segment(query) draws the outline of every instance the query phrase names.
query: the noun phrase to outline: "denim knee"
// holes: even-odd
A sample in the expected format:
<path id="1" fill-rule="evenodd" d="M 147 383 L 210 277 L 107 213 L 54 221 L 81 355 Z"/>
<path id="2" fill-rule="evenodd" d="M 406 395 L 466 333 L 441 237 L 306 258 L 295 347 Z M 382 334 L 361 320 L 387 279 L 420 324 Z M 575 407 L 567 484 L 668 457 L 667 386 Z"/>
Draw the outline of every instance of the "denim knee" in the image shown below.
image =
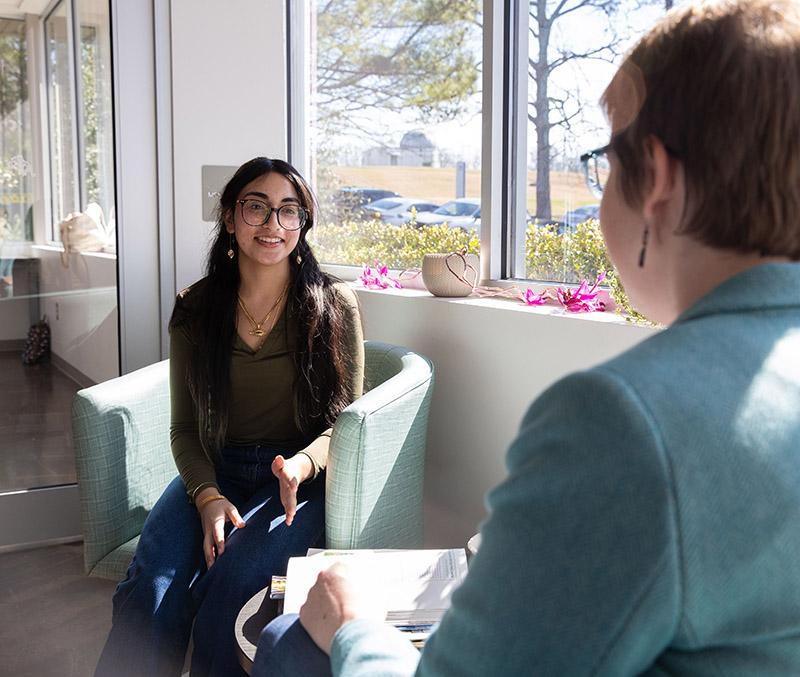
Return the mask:
<path id="1" fill-rule="evenodd" d="M 313 641 L 301 624 L 297 614 L 285 614 L 278 617 L 266 626 L 260 635 L 252 673 L 252 677 L 270 677 L 283 675 L 294 677 L 301 675 L 312 677 L 327 677 L 331 675 L 330 658 Z"/>

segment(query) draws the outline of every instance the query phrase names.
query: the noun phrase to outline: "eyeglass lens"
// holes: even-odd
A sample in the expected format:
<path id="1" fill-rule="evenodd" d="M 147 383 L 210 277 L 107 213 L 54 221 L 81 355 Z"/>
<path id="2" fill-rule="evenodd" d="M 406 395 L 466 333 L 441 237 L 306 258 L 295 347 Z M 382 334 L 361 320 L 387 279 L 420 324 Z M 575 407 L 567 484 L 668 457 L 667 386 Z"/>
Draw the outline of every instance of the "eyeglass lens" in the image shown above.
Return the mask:
<path id="1" fill-rule="evenodd" d="M 584 162 L 584 169 L 587 185 L 590 190 L 596 197 L 600 198 L 607 183 L 609 172 L 609 164 L 607 155 L 604 153 L 590 155 Z"/>
<path id="2" fill-rule="evenodd" d="M 300 207 L 295 205 L 284 205 L 276 209 L 270 207 L 262 201 L 250 199 L 241 201 L 242 209 L 242 216 L 245 222 L 251 226 L 262 226 L 268 221 L 273 211 L 277 212 L 278 223 L 286 230 L 296 230 L 302 227 L 305 216 L 304 210 Z"/>

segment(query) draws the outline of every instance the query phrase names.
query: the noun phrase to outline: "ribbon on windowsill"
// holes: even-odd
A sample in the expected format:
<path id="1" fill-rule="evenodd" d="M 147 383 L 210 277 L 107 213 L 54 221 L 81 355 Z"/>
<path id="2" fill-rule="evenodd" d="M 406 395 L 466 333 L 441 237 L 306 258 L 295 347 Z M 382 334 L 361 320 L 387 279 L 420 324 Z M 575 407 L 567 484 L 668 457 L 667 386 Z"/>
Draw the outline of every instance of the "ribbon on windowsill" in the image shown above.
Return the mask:
<path id="1" fill-rule="evenodd" d="M 506 298 L 520 301 L 529 306 L 545 305 L 549 302 L 561 306 L 568 312 L 576 313 L 585 312 L 604 312 L 606 308 L 605 303 L 597 298 L 600 293 L 597 288 L 606 276 L 605 272 L 598 274 L 594 283 L 590 288 L 588 280 L 583 280 L 576 289 L 558 287 L 545 289 L 539 294 L 528 288 L 523 289 L 516 285 L 508 287 L 493 287 L 475 284 L 467 279 L 467 271 L 472 271 L 474 280 L 478 280 L 478 272 L 465 258 L 466 251 L 450 253 L 445 259 L 445 264 L 449 271 L 457 280 L 470 288 L 471 293 L 481 298 Z M 364 264 L 360 280 L 365 287 L 371 289 L 402 288 L 401 279 L 412 280 L 421 274 L 421 269 L 406 269 L 400 272 L 397 278 L 389 276 L 388 267 L 375 261 L 374 268 Z M 457 273 L 450 264 L 452 257 L 460 258 L 464 267 L 464 273 Z"/>
<path id="2" fill-rule="evenodd" d="M 472 289 L 472 293 L 482 298 L 506 298 L 518 300 L 530 306 L 544 305 L 549 301 L 560 305 L 569 312 L 605 312 L 605 303 L 597 298 L 600 292 L 596 289 L 606 277 L 605 272 L 599 274 L 590 289 L 588 281 L 583 280 L 576 289 L 558 287 L 554 288 L 546 288 L 538 294 L 529 288 L 523 289 L 516 285 L 509 287 L 492 287 L 471 283 L 467 277 L 467 270 L 473 271 L 473 279 L 478 280 L 477 271 L 466 260 L 465 251 L 451 253 L 445 260 L 446 267 L 455 278 Z M 460 258 L 464 266 L 464 272 L 460 274 L 454 270 L 450 263 L 451 256 Z"/>

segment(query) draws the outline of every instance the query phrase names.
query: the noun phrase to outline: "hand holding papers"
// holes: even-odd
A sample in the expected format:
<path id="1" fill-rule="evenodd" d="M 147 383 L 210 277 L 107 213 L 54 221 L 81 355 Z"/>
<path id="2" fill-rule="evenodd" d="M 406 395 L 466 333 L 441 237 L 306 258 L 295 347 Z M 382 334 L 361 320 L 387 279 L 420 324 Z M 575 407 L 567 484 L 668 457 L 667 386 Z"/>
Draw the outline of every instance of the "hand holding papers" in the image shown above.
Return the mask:
<path id="1" fill-rule="evenodd" d="M 451 595 L 466 576 L 466 556 L 463 550 L 381 550 L 338 551 L 326 550 L 306 558 L 290 558 L 288 566 L 284 604 L 284 613 L 298 613 L 308 596 L 310 605 L 318 612 L 325 606 L 339 614 L 349 601 L 356 594 L 370 601 L 372 608 L 382 606 L 386 611 L 383 617 L 386 622 L 406 632 L 409 639 L 425 639 L 434 624 L 440 620 L 450 603 Z M 348 573 L 346 577 L 351 590 L 335 589 L 342 581 L 325 579 L 315 587 L 320 572 L 328 569 L 335 563 L 346 564 Z M 300 618 L 303 624 L 318 644 L 326 651 L 325 641 L 319 642 L 309 625 L 320 625 L 321 621 L 305 609 Z M 342 619 L 342 623 L 353 618 L 374 614 L 359 610 L 357 614 Z M 317 628 L 325 638 L 331 637 L 339 625 L 330 634 L 326 628 Z M 316 589 L 309 598 L 312 585 Z"/>

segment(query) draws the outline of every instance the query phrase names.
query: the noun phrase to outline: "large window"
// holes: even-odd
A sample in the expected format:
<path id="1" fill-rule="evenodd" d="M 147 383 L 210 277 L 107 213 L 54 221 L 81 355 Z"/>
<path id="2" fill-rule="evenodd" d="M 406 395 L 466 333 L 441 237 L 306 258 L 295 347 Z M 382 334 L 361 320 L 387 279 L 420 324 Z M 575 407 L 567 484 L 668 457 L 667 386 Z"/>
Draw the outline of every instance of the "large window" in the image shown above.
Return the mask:
<path id="1" fill-rule="evenodd" d="M 519 128 L 524 134 L 517 140 L 526 147 L 525 169 L 527 189 L 522 197 L 529 215 L 523 229 L 517 224 L 512 261 L 518 264 L 507 272 L 515 277 L 573 282 L 592 277 L 609 266 L 599 229 L 599 199 L 587 189 L 578 159 L 582 153 L 607 143 L 608 127 L 597 102 L 625 52 L 648 27 L 673 4 L 672 0 L 568 0 L 564 2 L 536 1 L 522 3 L 514 30 L 523 55 L 520 88 L 513 94 L 523 98 Z"/>
<path id="2" fill-rule="evenodd" d="M 58 225 L 70 212 L 87 211 L 98 221 L 101 228 L 107 232 L 109 247 L 113 247 L 114 203 L 114 188 L 109 25 L 108 3 L 102 0 L 76 0 L 72 3 L 62 0 L 45 19 L 45 38 L 48 104 L 51 216 L 52 240 L 59 239 Z"/>
<path id="3" fill-rule="evenodd" d="M 578 160 L 582 152 L 606 144 L 609 129 L 597 102 L 625 52 L 673 4 L 673 0 L 543 0 L 434 2 L 419 0 L 365 3 L 350 0 L 310 3 L 310 26 L 303 41 L 312 93 L 304 102 L 295 87 L 292 106 L 306 105 L 303 129 L 294 136 L 308 136 L 311 173 L 325 213 L 315 241 L 318 254 L 324 262 L 357 265 L 377 259 L 398 268 L 420 265 L 423 253 L 491 245 L 494 277 L 569 282 L 589 279 L 610 267 L 597 223 L 599 201 L 586 186 Z M 489 112 L 481 110 L 481 90 L 502 92 Z M 503 181 L 487 181 L 482 193 L 480 175 L 490 170 L 503 174 Z M 495 129 L 492 148 L 481 147 L 482 127 Z M 430 211 L 408 206 L 423 199 L 440 206 Z M 484 70 L 483 51 L 485 43 L 496 65 Z M 493 220 L 481 209 L 481 201 L 491 201 Z M 301 30 L 294 26 L 294 46 Z"/>
<path id="4" fill-rule="evenodd" d="M 424 252 L 449 251 L 466 246 L 475 251 L 479 248 L 481 176 L 481 5 L 479 0 L 436 1 L 418 0 L 363 2 L 355 0 L 334 0 L 310 4 L 310 27 L 305 51 L 312 97 L 306 102 L 309 157 L 304 161 L 320 200 L 322 219 L 311 235 L 318 258 L 327 263 L 357 265 L 376 259 L 398 268 L 417 266 Z"/>

